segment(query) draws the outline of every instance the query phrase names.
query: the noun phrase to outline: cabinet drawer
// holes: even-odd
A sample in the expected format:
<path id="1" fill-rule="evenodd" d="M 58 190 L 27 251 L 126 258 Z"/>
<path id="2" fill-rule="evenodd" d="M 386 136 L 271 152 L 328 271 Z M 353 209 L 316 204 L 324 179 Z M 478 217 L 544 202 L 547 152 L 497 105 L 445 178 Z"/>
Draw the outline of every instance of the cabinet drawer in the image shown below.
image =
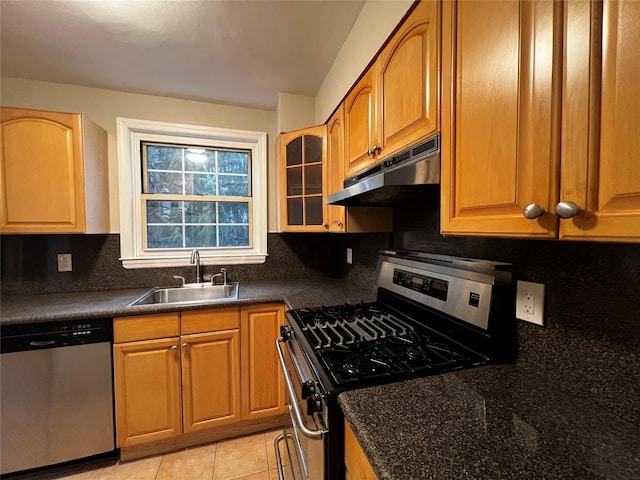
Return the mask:
<path id="1" fill-rule="evenodd" d="M 179 335 L 179 319 L 180 313 L 168 313 L 114 318 L 114 342 L 118 343 L 159 338 L 174 337 Z"/>
<path id="2" fill-rule="evenodd" d="M 239 328 L 239 307 L 227 307 L 221 308 L 182 312 L 181 325 L 181 334 L 188 334 L 227 330 Z"/>

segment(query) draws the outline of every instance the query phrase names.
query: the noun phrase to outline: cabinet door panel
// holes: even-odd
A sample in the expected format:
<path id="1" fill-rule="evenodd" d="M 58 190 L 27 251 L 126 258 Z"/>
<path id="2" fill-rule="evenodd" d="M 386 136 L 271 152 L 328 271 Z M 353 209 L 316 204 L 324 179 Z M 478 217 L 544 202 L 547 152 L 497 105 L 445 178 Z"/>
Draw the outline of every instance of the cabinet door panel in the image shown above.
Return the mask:
<path id="1" fill-rule="evenodd" d="M 344 171 L 344 104 L 341 104 L 338 109 L 327 123 L 327 152 L 326 173 L 325 177 L 327 184 L 325 190 L 329 195 L 343 189 Z M 345 232 L 345 207 L 328 205 L 327 207 L 327 220 L 329 231 L 341 232 Z"/>
<path id="2" fill-rule="evenodd" d="M 114 371 L 117 439 L 119 448 L 173 437 L 181 433 L 180 376 L 180 364 L 177 338 L 126 343 L 114 345 Z"/>
<path id="3" fill-rule="evenodd" d="M 184 432 L 189 432 L 226 424 L 239 420 L 240 404 L 239 389 L 240 359 L 239 336 L 238 330 L 182 336 L 182 363 Z"/>
<path id="4" fill-rule="evenodd" d="M 19 118 L 2 122 L 2 177 L 4 196 L 3 201 L 3 227 L 41 228 L 74 230 L 84 217 L 83 202 L 84 189 L 81 179 L 83 175 L 80 158 L 82 154 L 79 138 L 80 125 L 79 116 L 68 115 L 50 120 L 42 118 Z"/>
<path id="5" fill-rule="evenodd" d="M 436 130 L 438 126 L 438 70 L 439 62 L 438 53 L 439 27 L 437 2 L 426 0 L 420 2 L 379 56 L 380 101 L 380 126 L 381 156 L 385 157 L 400 149 L 407 147 Z"/>
<path id="6" fill-rule="evenodd" d="M 574 218 L 561 221 L 561 238 L 578 239 L 640 241 L 640 161 L 637 156 L 640 149 L 640 119 L 637 110 L 640 100 L 640 65 L 638 61 L 640 40 L 640 3 L 632 1 L 607 2 L 567 2 L 566 43 L 563 118 L 563 146 L 561 188 L 560 200 L 574 202 L 584 210 Z"/>
<path id="7" fill-rule="evenodd" d="M 375 63 L 363 76 L 346 98 L 344 103 L 345 107 L 345 175 L 348 177 L 374 163 L 377 159 L 369 155 L 368 152 L 378 140 L 374 137 L 377 133 L 377 92 L 375 82 L 377 71 Z"/>
<path id="8" fill-rule="evenodd" d="M 442 233 L 539 237 L 554 237 L 557 231 L 557 218 L 549 213 L 537 220 L 528 220 L 521 214 L 525 205 L 536 202 L 548 212 L 555 206 L 559 157 L 559 89 L 557 64 L 560 59 L 558 49 L 553 42 L 561 30 L 561 7 L 555 2 L 464 1 L 443 4 L 443 98 L 453 99 L 443 112 L 442 153 Z"/>
<path id="9" fill-rule="evenodd" d="M 260 418 L 285 413 L 284 385 L 278 362 L 275 341 L 279 336 L 279 329 L 284 321 L 284 306 L 280 304 L 268 304 L 252 307 L 243 307 L 241 315 L 242 350 L 242 394 L 243 398 L 242 415 L 243 419 Z"/>

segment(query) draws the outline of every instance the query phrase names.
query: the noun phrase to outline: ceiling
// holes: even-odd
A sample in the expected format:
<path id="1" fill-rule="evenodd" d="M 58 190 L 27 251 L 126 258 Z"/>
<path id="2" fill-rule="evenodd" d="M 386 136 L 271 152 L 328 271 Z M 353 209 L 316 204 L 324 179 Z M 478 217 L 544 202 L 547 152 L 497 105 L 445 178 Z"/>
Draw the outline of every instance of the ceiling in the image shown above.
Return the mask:
<path id="1" fill-rule="evenodd" d="M 275 109 L 279 92 L 315 96 L 365 2 L 359 0 L 41 0 L 0 0 L 0 67 L 3 76 L 29 79 L 265 109 Z"/>

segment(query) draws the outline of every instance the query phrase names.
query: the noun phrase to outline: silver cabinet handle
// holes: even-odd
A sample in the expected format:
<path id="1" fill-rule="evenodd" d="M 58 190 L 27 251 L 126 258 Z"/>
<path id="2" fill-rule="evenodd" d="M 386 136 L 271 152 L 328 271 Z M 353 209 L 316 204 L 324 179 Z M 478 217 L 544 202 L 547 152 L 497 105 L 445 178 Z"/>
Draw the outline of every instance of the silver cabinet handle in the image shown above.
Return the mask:
<path id="1" fill-rule="evenodd" d="M 343 226 L 343 222 L 339 221 L 337 222 L 337 226 L 341 228 Z"/>
<path id="2" fill-rule="evenodd" d="M 189 344 L 185 342 L 185 343 L 182 344 L 182 349 L 187 349 L 188 345 Z"/>
<path id="3" fill-rule="evenodd" d="M 323 222 L 321 226 L 324 228 L 328 228 L 330 226 L 325 222 Z"/>
<path id="4" fill-rule="evenodd" d="M 313 430 L 307 427 L 304 421 L 304 416 L 297 401 L 297 397 L 291 376 L 287 369 L 281 344 L 285 342 L 283 338 L 279 337 L 276 342 L 277 351 L 281 368 L 290 398 L 289 406 L 293 411 L 297 425 L 303 435 L 313 440 L 317 440 L 322 439 L 324 435 L 329 431 L 325 429 Z"/>
<path id="5" fill-rule="evenodd" d="M 566 202 L 561 202 L 556 205 L 555 210 L 556 215 L 561 218 L 566 219 L 574 217 L 578 215 L 581 210 L 579 206 L 573 202 L 565 201 Z"/>
<path id="6" fill-rule="evenodd" d="M 171 346 L 170 349 L 170 350 L 174 352 L 178 350 L 178 347 L 174 345 L 175 346 Z"/>
<path id="7" fill-rule="evenodd" d="M 532 203 L 525 206 L 523 210 L 523 216 L 528 219 L 535 219 L 541 217 L 545 214 L 545 209 L 541 206 L 535 203 Z"/>

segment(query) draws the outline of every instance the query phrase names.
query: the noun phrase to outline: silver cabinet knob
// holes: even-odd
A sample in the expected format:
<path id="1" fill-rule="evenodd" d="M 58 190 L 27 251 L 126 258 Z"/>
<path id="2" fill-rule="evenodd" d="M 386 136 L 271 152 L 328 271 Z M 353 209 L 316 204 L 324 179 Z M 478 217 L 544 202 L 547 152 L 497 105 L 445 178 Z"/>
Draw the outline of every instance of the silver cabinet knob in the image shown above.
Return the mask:
<path id="1" fill-rule="evenodd" d="M 371 149 L 367 151 L 367 153 L 369 156 L 373 156 L 377 154 L 381 151 L 381 147 L 377 145 L 373 145 Z"/>
<path id="2" fill-rule="evenodd" d="M 528 219 L 535 219 L 541 217 L 545 214 L 545 209 L 541 206 L 535 203 L 532 203 L 525 206 L 523 210 L 523 216 Z"/>
<path id="3" fill-rule="evenodd" d="M 566 219 L 574 217 L 578 215 L 581 210 L 579 206 L 573 202 L 568 201 L 564 202 L 561 202 L 556 205 L 555 210 L 556 215 L 561 218 Z"/>
<path id="4" fill-rule="evenodd" d="M 337 226 L 341 228 L 343 226 L 343 222 L 339 221 L 337 222 Z"/>
<path id="5" fill-rule="evenodd" d="M 170 349 L 170 350 L 174 352 L 177 351 L 178 347 L 174 345 L 175 346 L 171 346 Z"/>
<path id="6" fill-rule="evenodd" d="M 188 346 L 188 344 L 187 343 L 183 343 L 182 345 L 182 349 L 186 349 Z"/>
<path id="7" fill-rule="evenodd" d="M 328 228 L 330 226 L 325 222 L 323 222 L 321 226 L 324 228 Z"/>

